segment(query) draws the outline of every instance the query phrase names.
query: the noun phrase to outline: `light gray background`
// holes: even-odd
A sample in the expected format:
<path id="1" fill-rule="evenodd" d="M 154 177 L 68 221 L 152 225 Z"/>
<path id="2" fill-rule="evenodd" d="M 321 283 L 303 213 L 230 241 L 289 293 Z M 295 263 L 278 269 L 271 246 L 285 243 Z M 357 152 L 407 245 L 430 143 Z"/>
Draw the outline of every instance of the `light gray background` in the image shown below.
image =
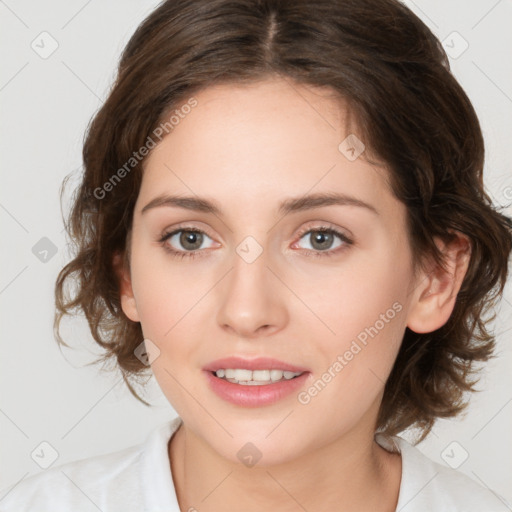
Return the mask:
<path id="1" fill-rule="evenodd" d="M 132 398 L 117 374 L 100 373 L 95 367 L 82 367 L 92 359 L 91 352 L 98 353 L 84 321 L 77 319 L 65 323 L 67 338 L 76 350 L 60 352 L 52 335 L 53 307 L 53 286 L 58 272 L 69 259 L 60 212 L 58 193 L 62 178 L 73 170 L 80 173 L 82 140 L 88 121 L 103 102 L 113 79 L 118 56 L 136 27 L 158 2 L 151 0 L 71 0 L 32 1 L 0 0 L 1 67 L 0 72 L 1 165 L 0 220 L 2 238 L 0 288 L 2 339 L 0 417 L 1 439 L 0 488 L 4 488 L 42 470 L 30 455 L 45 440 L 59 453 L 54 465 L 120 449 L 143 441 L 150 429 L 176 415 L 153 380 L 145 397 L 157 406 L 150 410 Z M 487 146 L 486 185 L 497 204 L 512 203 L 512 153 L 510 144 L 512 107 L 512 68 L 510 64 L 512 45 L 512 1 L 410 0 L 405 3 L 422 18 L 452 53 L 451 67 L 474 104 L 481 121 Z M 510 339 L 512 332 L 512 297 L 510 282 L 494 323 L 498 339 L 498 357 L 488 365 L 467 415 L 459 420 L 440 421 L 428 439 L 418 447 L 435 461 L 449 463 L 512 502 L 512 353 Z M 41 47 L 42 31 L 46 31 L 59 43 L 56 51 L 44 60 L 30 47 L 33 41 Z M 31 250 L 45 236 L 56 246 L 58 252 L 43 263 Z M 44 48 L 50 48 L 50 39 L 45 39 Z"/>

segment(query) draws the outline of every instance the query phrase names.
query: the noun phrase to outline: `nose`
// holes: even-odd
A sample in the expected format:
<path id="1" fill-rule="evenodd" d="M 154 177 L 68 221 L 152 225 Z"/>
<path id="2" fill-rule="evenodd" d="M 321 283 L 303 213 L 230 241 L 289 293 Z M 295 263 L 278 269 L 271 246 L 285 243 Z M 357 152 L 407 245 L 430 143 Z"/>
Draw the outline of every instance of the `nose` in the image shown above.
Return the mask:
<path id="1" fill-rule="evenodd" d="M 288 310 L 286 306 L 286 288 L 282 281 L 276 276 L 280 274 L 278 268 L 273 268 L 267 251 L 263 251 L 254 261 L 246 260 L 236 253 L 233 258 L 233 267 L 219 288 L 220 298 L 220 306 L 218 312 L 217 320 L 221 328 L 239 337 L 252 338 L 264 335 L 268 336 L 283 329 L 288 321 Z"/>

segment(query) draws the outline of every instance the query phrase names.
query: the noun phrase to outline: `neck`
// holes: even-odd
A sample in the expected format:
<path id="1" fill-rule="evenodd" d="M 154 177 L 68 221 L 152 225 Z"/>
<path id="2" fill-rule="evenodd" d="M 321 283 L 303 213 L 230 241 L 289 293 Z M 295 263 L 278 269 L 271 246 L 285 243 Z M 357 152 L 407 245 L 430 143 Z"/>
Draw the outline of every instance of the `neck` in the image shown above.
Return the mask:
<path id="1" fill-rule="evenodd" d="M 376 510 L 393 512 L 396 508 L 401 476 L 401 456 L 387 452 L 375 442 L 373 432 L 369 430 L 364 432 L 354 430 L 318 450 L 307 452 L 295 459 L 279 464 L 261 467 L 257 465 L 250 468 L 225 459 L 182 424 L 169 443 L 169 453 L 176 492 L 181 510 L 206 512 L 222 510 L 244 510 L 248 512 L 259 512 L 264 510 L 295 511 L 302 510 L 323 512 L 349 510 L 353 512 Z"/>

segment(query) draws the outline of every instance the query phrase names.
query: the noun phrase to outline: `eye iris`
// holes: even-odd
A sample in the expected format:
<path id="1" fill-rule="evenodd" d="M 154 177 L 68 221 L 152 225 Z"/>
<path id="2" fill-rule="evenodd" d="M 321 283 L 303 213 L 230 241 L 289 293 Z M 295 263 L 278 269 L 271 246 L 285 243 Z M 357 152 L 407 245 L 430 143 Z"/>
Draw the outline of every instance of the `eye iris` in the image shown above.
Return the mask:
<path id="1" fill-rule="evenodd" d="M 327 249 L 332 244 L 333 240 L 333 235 L 332 233 L 317 231 L 315 236 L 312 232 L 312 246 L 317 249 Z M 319 244 L 320 245 L 315 247 L 315 244 Z"/>
<path id="2" fill-rule="evenodd" d="M 202 242 L 202 234 L 197 232 L 183 231 L 180 237 L 180 244 L 185 248 L 192 250 L 196 250 L 201 246 Z M 188 244 L 192 244 L 192 247 L 186 245 Z"/>

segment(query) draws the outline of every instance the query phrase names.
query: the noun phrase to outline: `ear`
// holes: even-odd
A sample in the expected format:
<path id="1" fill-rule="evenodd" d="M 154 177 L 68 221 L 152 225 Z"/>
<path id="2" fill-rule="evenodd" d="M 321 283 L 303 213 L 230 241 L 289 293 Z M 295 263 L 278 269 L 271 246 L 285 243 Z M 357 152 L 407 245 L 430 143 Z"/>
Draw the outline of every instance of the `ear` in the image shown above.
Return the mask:
<path id="1" fill-rule="evenodd" d="M 133 292 L 129 267 L 128 266 L 123 255 L 119 253 L 115 253 L 113 260 L 113 265 L 118 279 L 120 294 L 121 307 L 126 316 L 131 320 L 138 323 L 140 321 L 135 299 Z"/>
<path id="2" fill-rule="evenodd" d="M 451 231 L 456 236 L 448 245 L 436 238 L 435 243 L 445 256 L 446 266 L 446 271 L 434 263 L 428 272 L 424 272 L 418 276 L 417 284 L 407 317 L 407 327 L 417 333 L 425 333 L 432 332 L 441 327 L 447 322 L 454 308 L 457 295 L 459 291 L 468 268 L 471 254 L 471 244 L 467 236 L 461 233 Z"/>

